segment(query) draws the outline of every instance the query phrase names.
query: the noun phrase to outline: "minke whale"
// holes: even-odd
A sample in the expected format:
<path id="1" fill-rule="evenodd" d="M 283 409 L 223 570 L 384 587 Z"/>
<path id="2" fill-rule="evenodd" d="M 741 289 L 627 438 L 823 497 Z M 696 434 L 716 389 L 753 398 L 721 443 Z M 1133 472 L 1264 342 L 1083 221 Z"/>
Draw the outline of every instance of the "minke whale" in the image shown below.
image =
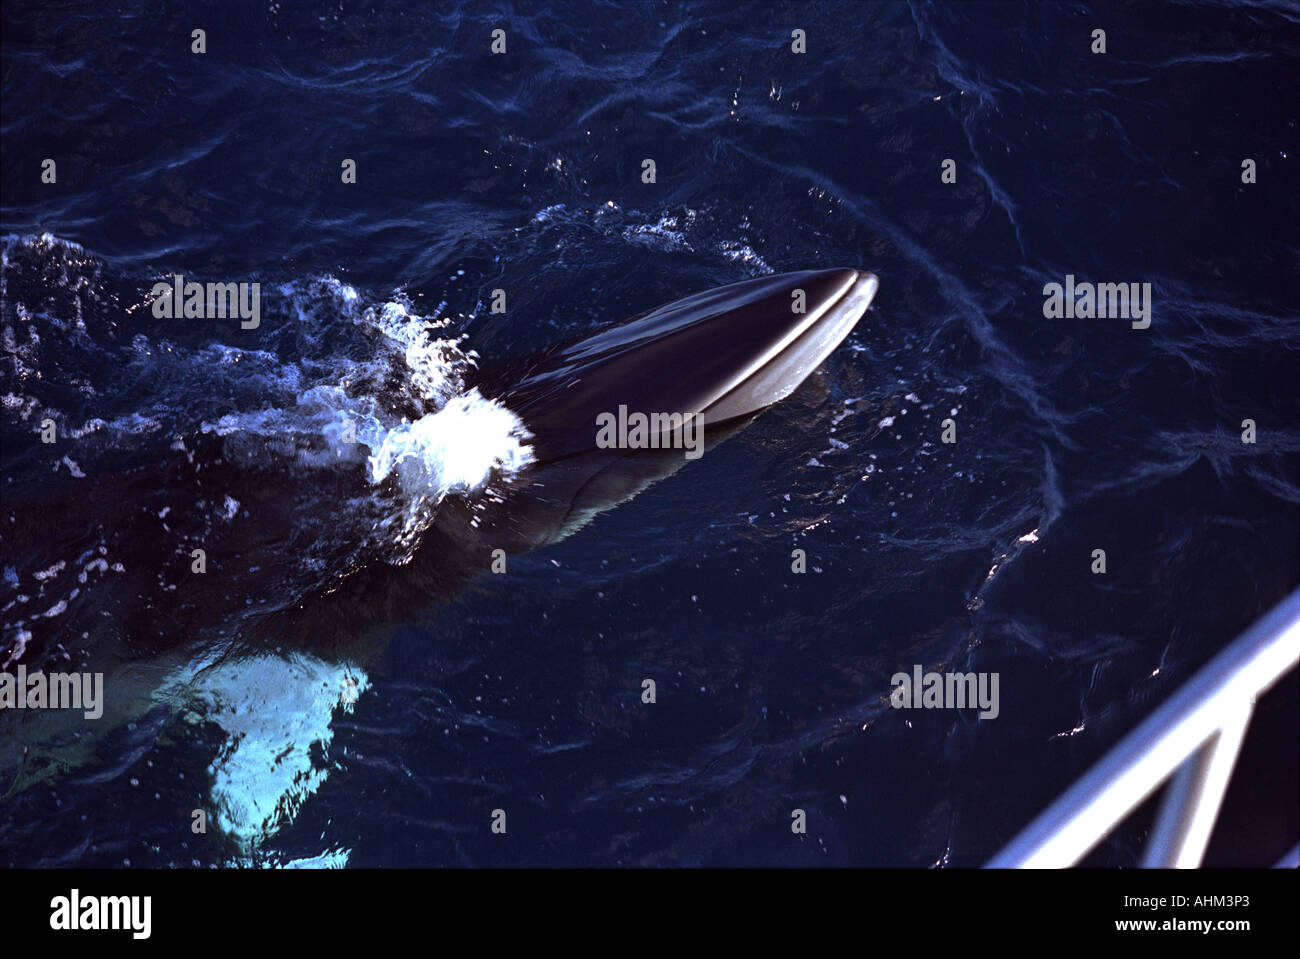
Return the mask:
<path id="1" fill-rule="evenodd" d="M 302 542 L 303 521 L 288 478 L 249 470 L 233 462 L 221 437 L 196 429 L 151 469 L 127 469 L 94 477 L 93 495 L 14 511 L 22 515 L 57 515 L 72 529 L 110 523 L 124 568 L 116 580 L 113 614 L 32 622 L 21 659 L 32 670 L 60 646 L 83 665 L 150 658 L 176 649 L 238 644 L 256 633 L 270 644 L 329 649 L 337 636 L 353 639 L 371 623 L 407 620 L 429 603 L 448 602 L 469 582 L 490 569 L 495 554 L 517 555 L 562 538 L 694 459 L 683 440 L 698 439 L 702 450 L 721 442 L 758 414 L 793 393 L 849 334 L 874 300 L 879 280 L 870 272 L 840 267 L 749 278 L 672 301 L 602 330 L 526 355 L 479 362 L 463 386 L 511 410 L 523 424 L 534 459 L 525 469 L 496 477 L 477 493 L 445 496 L 437 505 L 411 561 L 399 566 L 337 555 L 332 580 L 287 606 L 264 599 L 285 594 L 277 550 Z M 172 502 L 237 500 L 240 522 L 213 524 L 202 545 L 223 564 L 219 575 L 190 576 L 188 546 L 172 546 L 162 525 L 138 511 L 120 519 L 111 511 L 115 502 L 144 502 L 160 486 L 172 491 Z M 335 470 L 291 478 L 348 497 L 362 461 L 354 459 Z M 630 442 L 609 445 L 603 423 L 642 415 L 650 425 Z M 76 650 L 67 645 L 72 630 L 86 633 Z M 166 560 L 169 550 L 180 553 L 181 562 Z"/>
<path id="2" fill-rule="evenodd" d="M 412 559 L 400 567 L 378 562 L 350 565 L 332 585 L 287 606 L 252 614 L 259 590 L 268 589 L 280 571 L 262 566 L 267 543 L 291 542 L 299 520 L 272 478 L 244 475 L 224 457 L 219 439 L 200 433 L 151 480 L 133 471 L 100 482 L 169 482 L 232 493 L 246 512 L 244 526 L 212 546 L 241 566 L 237 589 L 210 578 L 182 589 L 157 584 L 157 542 L 139 542 L 138 557 L 128 556 L 113 617 L 67 658 L 81 671 L 105 671 L 104 717 L 93 725 L 98 734 L 148 715 L 204 716 L 224 727 L 257 716 L 256 737 L 247 725 L 230 726 L 232 741 L 261 742 L 279 756 L 279 739 L 301 745 L 311 739 L 302 729 L 327 730 L 334 709 L 348 708 L 380 662 L 394 624 L 422 619 L 430 606 L 451 602 L 474 580 L 490 572 L 495 555 L 514 556 L 570 536 L 591 520 L 691 462 L 681 444 L 688 423 L 703 426 L 703 450 L 722 442 L 797 389 L 853 330 L 873 301 L 879 281 L 869 272 L 848 268 L 809 270 L 748 279 L 672 301 L 591 335 L 502 362 L 483 362 L 466 385 L 515 412 L 528 432 L 535 461 L 522 471 L 493 482 L 481 493 L 443 498 Z M 0 793 L 22 788 L 90 758 L 84 724 L 67 712 L 36 714 L 0 713 L 0 743 L 24 747 L 16 752 L 0 748 Z M 251 842 L 277 798 L 243 799 L 237 762 L 217 776 L 231 814 L 222 829 Z M 635 445 L 602 444 L 600 421 L 621 412 L 661 415 Z M 60 634 L 28 637 L 26 661 L 33 670 L 57 648 L 71 639 L 66 626 Z M 94 523 L 95 506 L 68 503 L 63 521 Z M 342 694 L 320 697 L 338 678 Z M 318 694 L 295 705 L 310 685 Z M 277 715 L 289 726 L 280 731 L 270 723 Z"/>
<path id="3" fill-rule="evenodd" d="M 744 280 L 670 302 L 593 335 L 485 371 L 475 387 L 518 414 L 529 434 L 536 461 L 530 468 L 496 486 L 491 496 L 445 499 L 413 562 L 399 569 L 365 566 L 352 577 L 350 588 L 333 589 L 324 600 L 330 612 L 290 610 L 267 630 L 267 641 L 325 642 L 321 623 L 351 642 L 365 623 L 401 621 L 420 600 L 451 601 L 467 581 L 487 571 L 497 550 L 515 556 L 564 538 L 689 462 L 669 428 L 656 444 L 630 448 L 602 448 L 600 421 L 621 408 L 644 413 L 679 414 L 703 424 L 705 450 L 724 441 L 769 407 L 792 394 L 850 333 L 873 301 L 879 282 L 873 273 L 845 268 L 802 271 Z"/>

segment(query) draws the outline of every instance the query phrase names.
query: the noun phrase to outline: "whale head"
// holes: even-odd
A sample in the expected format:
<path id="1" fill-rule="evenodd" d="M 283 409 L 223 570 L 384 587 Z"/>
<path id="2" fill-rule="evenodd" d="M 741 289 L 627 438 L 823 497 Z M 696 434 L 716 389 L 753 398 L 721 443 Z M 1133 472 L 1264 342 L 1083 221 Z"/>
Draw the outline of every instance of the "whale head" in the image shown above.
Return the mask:
<path id="1" fill-rule="evenodd" d="M 765 276 L 698 293 L 648 311 L 606 331 L 546 352 L 496 398 L 518 415 L 533 435 L 534 453 L 544 462 L 580 454 L 597 448 L 596 416 L 623 408 L 637 412 L 701 417 L 708 428 L 754 414 L 788 396 L 817 368 L 854 327 L 872 301 L 879 284 L 874 274 L 852 269 L 824 269 Z"/>

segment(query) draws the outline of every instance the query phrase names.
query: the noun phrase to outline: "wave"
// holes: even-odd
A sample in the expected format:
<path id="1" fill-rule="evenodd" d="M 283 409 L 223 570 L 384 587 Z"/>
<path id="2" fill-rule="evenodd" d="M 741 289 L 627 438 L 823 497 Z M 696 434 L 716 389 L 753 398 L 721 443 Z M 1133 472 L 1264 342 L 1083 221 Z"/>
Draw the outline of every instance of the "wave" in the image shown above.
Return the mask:
<path id="1" fill-rule="evenodd" d="M 417 309 L 406 297 L 370 298 L 332 275 L 263 285 L 262 329 L 255 333 L 223 320 L 156 320 L 148 307 L 149 291 L 163 276 L 125 277 L 77 244 L 48 235 L 5 237 L 0 275 L 0 332 L 6 361 L 0 374 L 0 414 L 7 459 L 6 565 L 0 587 L 4 664 L 57 652 L 71 625 L 93 620 L 96 609 L 114 609 L 105 590 L 136 590 L 130 605 L 153 613 L 123 628 L 167 629 L 160 614 L 187 608 L 225 636 L 233 627 L 215 611 L 279 608 L 367 563 L 406 564 L 446 496 L 472 496 L 533 462 L 528 432 L 515 414 L 466 384 L 477 359 L 450 330 L 452 319 Z M 194 575 L 195 550 L 203 550 L 207 576 Z"/>

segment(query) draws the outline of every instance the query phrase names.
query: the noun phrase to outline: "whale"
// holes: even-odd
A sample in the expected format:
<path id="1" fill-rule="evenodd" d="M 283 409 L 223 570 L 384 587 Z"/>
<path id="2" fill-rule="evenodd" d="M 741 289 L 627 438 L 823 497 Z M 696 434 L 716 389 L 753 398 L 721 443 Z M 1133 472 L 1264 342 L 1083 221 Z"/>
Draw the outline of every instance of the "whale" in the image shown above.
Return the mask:
<path id="1" fill-rule="evenodd" d="M 336 555 L 320 558 L 337 567 L 326 587 L 312 587 L 288 610 L 268 604 L 265 617 L 258 608 L 262 597 L 286 595 L 276 561 L 286 548 L 307 549 L 302 530 L 322 517 L 301 515 L 290 482 L 316 496 L 352 496 L 365 454 L 332 470 L 292 478 L 276 474 L 274 465 L 240 466 L 223 437 L 197 428 L 175 442 L 161 461 L 97 474 L 87 496 L 72 486 L 73 498 L 52 503 L 36 485 L 12 497 L 11 512 L 21 518 L 54 515 L 68 529 L 104 527 L 114 538 L 123 569 L 116 576 L 111 617 L 90 605 L 57 618 L 31 618 L 21 639 L 22 660 L 31 670 L 56 648 L 63 659 L 93 665 L 97 658 L 148 658 L 180 646 L 238 642 L 248 632 L 310 645 L 334 633 L 354 633 L 369 621 L 403 616 L 427 599 L 445 603 L 489 566 L 495 554 L 519 555 L 570 535 L 592 519 L 681 468 L 701 451 L 683 449 L 688 424 L 700 433 L 703 450 L 719 444 L 796 390 L 852 331 L 875 299 L 879 279 L 867 270 L 836 268 L 763 275 L 688 295 L 593 332 L 525 354 L 479 363 L 463 388 L 505 408 L 520 422 L 532 456 L 529 466 L 494 479 L 487 488 L 439 500 L 412 559 L 400 565 Z M 239 521 L 210 524 L 199 542 L 221 567 L 218 574 L 190 575 L 191 540 L 168 539 L 169 512 L 224 500 L 239 503 Z M 602 444 L 602 422 L 624 412 L 662 419 L 667 429 L 647 445 Z M 166 489 L 168 510 L 120 512 L 117 504 L 148 502 Z M 317 615 L 323 603 L 350 606 L 346 620 Z M 43 537 L 36 519 L 29 530 L 11 529 L 16 544 Z M 0 665 L 20 661 L 14 644 L 0 650 Z M 233 637 L 229 619 L 250 613 Z"/>
<path id="2" fill-rule="evenodd" d="M 557 541 L 693 461 L 682 441 L 688 424 L 702 433 L 702 450 L 713 448 L 800 387 L 859 323 L 874 300 L 880 282 L 874 274 L 851 267 L 762 275 L 685 296 L 596 331 L 528 353 L 480 363 L 464 387 L 508 409 L 520 421 L 533 457 L 527 468 L 496 478 L 487 489 L 441 499 L 409 563 L 347 563 L 331 583 L 288 607 L 256 612 L 258 597 L 278 584 L 274 551 L 301 540 L 302 518 L 277 477 L 233 464 L 221 438 L 197 429 L 158 466 L 96 476 L 92 495 L 56 505 L 12 503 L 15 515 L 57 515 L 71 528 L 119 521 L 118 538 L 124 562 L 112 616 L 32 621 L 24 641 L 28 670 L 40 667 L 41 654 L 62 644 L 65 661 L 128 660 L 153 657 L 179 647 L 237 643 L 255 636 L 267 643 L 329 649 L 339 637 L 354 638 L 371 622 L 407 617 L 431 603 L 448 603 L 500 555 L 515 556 Z M 215 525 L 202 541 L 208 553 L 228 564 L 220 576 L 190 577 L 188 547 L 179 548 L 181 572 L 160 576 L 160 523 L 116 520 L 108 513 L 116 502 L 138 502 L 163 485 L 209 502 L 227 496 L 240 503 L 240 523 Z M 603 445 L 601 421 L 623 411 L 668 418 L 665 432 L 636 447 Z M 334 474 L 313 474 L 315 484 L 346 482 L 346 463 Z M 85 631 L 87 643 L 111 649 L 71 648 L 68 631 Z M 252 606 L 234 637 L 227 620 Z"/>
<path id="3" fill-rule="evenodd" d="M 667 433 L 655 447 L 601 448 L 600 418 L 618 409 L 676 413 L 702 422 L 704 450 L 712 449 L 749 425 L 759 414 L 792 394 L 854 329 L 874 300 L 880 282 L 871 272 L 843 268 L 799 271 L 744 280 L 683 298 L 637 315 L 600 332 L 485 371 L 475 387 L 521 417 L 537 460 L 532 467 L 498 485 L 493 496 L 444 500 L 416 559 L 397 570 L 374 566 L 359 569 L 348 588 L 335 588 L 323 602 L 331 609 L 328 615 L 287 613 L 266 630 L 267 642 L 322 642 L 328 630 L 351 641 L 367 621 L 397 621 L 423 599 L 451 602 L 469 580 L 489 570 L 495 556 L 515 556 L 567 538 L 596 518 L 691 462 Z"/>
<path id="4" fill-rule="evenodd" d="M 677 299 L 597 331 L 520 356 L 482 362 L 469 386 L 513 412 L 522 423 L 534 456 L 531 464 L 476 495 L 450 496 L 441 502 L 414 555 L 406 565 L 360 564 L 328 588 L 243 623 L 235 636 L 226 622 L 250 602 L 247 593 L 193 595 L 134 579 L 116 609 L 111 633 L 120 640 L 111 650 L 76 649 L 68 665 L 105 672 L 105 716 L 92 726 L 96 736 L 152 716 L 153 728 L 198 718 L 227 730 L 232 746 L 213 770 L 213 806 L 226 811 L 218 825 L 244 848 L 263 840 L 281 810 L 301 803 L 301 783 L 313 781 L 307 743 L 328 741 L 331 719 L 363 693 L 397 623 L 419 621 L 431 607 L 451 603 L 476 581 L 489 577 L 495 557 L 514 557 L 572 536 L 599 516 L 691 464 L 680 443 L 687 422 L 700 424 L 704 453 L 748 427 L 763 412 L 793 394 L 852 332 L 873 302 L 880 281 L 864 269 L 811 269 L 746 279 Z M 4 711 L 0 724 L 0 794 L 12 794 L 95 758 L 81 713 Z M 212 437 L 199 437 L 161 471 L 173 483 L 200 476 L 213 488 L 232 489 L 248 511 L 256 543 L 288 541 L 297 521 L 272 483 L 240 477 Z M 681 419 L 652 445 L 612 448 L 601 443 L 600 419 L 621 409 L 648 414 L 677 414 Z M 243 767 L 263 769 L 265 755 L 283 757 L 284 781 L 273 785 Z M 48 637 L 29 637 L 31 653 L 53 644 Z M 138 566 L 157 568 L 145 543 Z"/>

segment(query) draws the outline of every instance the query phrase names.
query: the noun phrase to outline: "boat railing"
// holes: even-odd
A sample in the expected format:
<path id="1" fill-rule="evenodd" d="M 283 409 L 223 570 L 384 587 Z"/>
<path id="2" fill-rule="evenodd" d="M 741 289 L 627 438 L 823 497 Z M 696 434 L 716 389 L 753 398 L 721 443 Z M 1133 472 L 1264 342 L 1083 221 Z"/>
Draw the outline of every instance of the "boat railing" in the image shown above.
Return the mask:
<path id="1" fill-rule="evenodd" d="M 991 868 L 1028 867 L 1049 868 L 1074 866 L 1164 783 L 1168 782 L 1139 864 L 1145 868 L 1192 867 L 1200 866 L 1258 697 L 1300 662 L 1300 589 L 1295 590 L 1208 663 L 1085 773 L 1071 788 L 1028 825 L 986 865 Z"/>

